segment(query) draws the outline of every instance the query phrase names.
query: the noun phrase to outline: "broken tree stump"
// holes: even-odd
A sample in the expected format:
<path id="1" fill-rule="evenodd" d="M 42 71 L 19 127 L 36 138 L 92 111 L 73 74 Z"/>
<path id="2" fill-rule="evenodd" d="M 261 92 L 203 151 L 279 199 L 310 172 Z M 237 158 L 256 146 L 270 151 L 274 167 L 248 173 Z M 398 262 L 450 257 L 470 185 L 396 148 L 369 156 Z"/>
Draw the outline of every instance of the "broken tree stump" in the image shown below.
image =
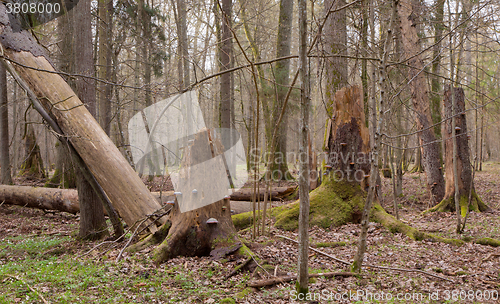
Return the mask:
<path id="1" fill-rule="evenodd" d="M 31 35 L 28 31 L 22 30 L 16 20 L 10 21 L 4 5 L 0 5 L 0 41 L 5 59 L 11 62 L 16 72 L 30 87 L 42 104 L 45 109 L 55 120 L 74 147 L 107 195 L 112 204 L 126 223 L 131 226 L 158 210 L 161 206 L 148 190 L 117 148 L 66 82 L 57 72 L 42 48 Z M 154 233 L 157 229 L 155 225 L 150 225 L 150 231 Z M 161 218 L 160 223 L 165 222 Z"/>

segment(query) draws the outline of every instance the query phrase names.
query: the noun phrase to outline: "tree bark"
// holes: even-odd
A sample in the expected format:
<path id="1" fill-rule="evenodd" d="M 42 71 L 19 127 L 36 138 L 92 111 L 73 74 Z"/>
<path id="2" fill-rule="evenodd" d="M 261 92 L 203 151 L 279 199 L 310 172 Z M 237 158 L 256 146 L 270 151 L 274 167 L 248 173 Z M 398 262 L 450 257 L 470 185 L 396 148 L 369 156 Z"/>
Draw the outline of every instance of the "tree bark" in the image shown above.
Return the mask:
<path id="1" fill-rule="evenodd" d="M 443 117 L 445 121 L 442 126 L 443 139 L 445 142 L 445 165 L 446 187 L 446 193 L 443 200 L 429 211 L 456 211 L 455 204 L 455 185 L 458 181 L 458 192 L 460 211 L 461 216 L 464 217 L 468 211 L 488 211 L 489 207 L 480 199 L 475 190 L 472 178 L 472 169 L 470 163 L 469 146 L 467 134 L 467 128 L 465 110 L 464 92 L 462 88 L 453 88 L 456 108 L 452 111 L 452 90 L 448 84 L 445 88 L 443 102 Z M 457 156 L 456 160 L 457 174 L 458 179 L 455 180 L 453 161 L 453 128 L 456 133 L 456 146 Z M 455 126 L 452 125 L 452 115 L 457 115 L 455 118 Z M 469 196 L 471 193 L 471 201 L 469 205 Z"/>
<path id="2" fill-rule="evenodd" d="M 420 131 L 418 134 L 422 148 L 422 161 L 427 177 L 427 186 L 431 193 L 433 200 L 437 201 L 441 201 L 444 196 L 445 190 L 445 186 L 439 158 L 439 145 L 432 129 L 432 119 L 430 113 L 429 105 L 428 86 L 423 73 L 424 66 L 420 53 L 421 49 L 416 27 L 419 21 L 419 16 L 415 14 L 413 5 L 407 0 L 400 0 L 398 10 L 401 29 L 402 43 L 408 58 L 409 70 L 409 79 L 412 79 L 411 84 L 411 90 L 412 100 L 416 115 L 417 125 Z"/>
<path id="3" fill-rule="evenodd" d="M 33 90 L 47 112 L 51 114 L 104 190 L 112 203 L 126 223 L 130 226 L 161 208 L 159 204 L 149 192 L 136 173 L 129 165 L 123 156 L 68 85 L 58 74 L 54 73 L 54 68 L 44 53 L 43 49 L 39 46 L 27 31 L 13 32 L 8 18 L 6 14 L 6 8 L 2 5 L 0 9 L 0 30 L 2 34 L 2 45 L 4 49 L 4 55 L 9 59 L 22 65 L 13 64 L 16 72 L 29 86 Z M 152 225 L 148 228 L 153 232 L 157 231 L 156 226 Z M 160 223 L 165 222 L 161 218 Z"/>
<path id="4" fill-rule="evenodd" d="M 0 62 L 0 165 L 1 169 L 0 184 L 12 184 L 12 177 L 9 150 L 10 145 L 9 142 L 9 132 L 8 109 L 7 80 L 6 75 L 6 70 L 3 62 Z"/>

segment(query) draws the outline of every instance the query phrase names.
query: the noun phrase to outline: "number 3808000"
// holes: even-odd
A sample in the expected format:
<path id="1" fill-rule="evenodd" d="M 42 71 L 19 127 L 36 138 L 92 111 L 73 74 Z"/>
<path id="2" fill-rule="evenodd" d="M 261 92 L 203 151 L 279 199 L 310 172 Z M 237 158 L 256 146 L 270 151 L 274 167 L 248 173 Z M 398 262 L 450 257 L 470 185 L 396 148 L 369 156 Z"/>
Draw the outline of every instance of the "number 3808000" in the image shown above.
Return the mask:
<path id="1" fill-rule="evenodd" d="M 45 13 L 59 13 L 61 9 L 60 3 L 44 3 L 26 2 L 24 3 L 6 3 L 6 13 L 14 13 L 16 14 L 21 13 L 27 14 L 28 13 L 36 13 L 40 14 Z"/>

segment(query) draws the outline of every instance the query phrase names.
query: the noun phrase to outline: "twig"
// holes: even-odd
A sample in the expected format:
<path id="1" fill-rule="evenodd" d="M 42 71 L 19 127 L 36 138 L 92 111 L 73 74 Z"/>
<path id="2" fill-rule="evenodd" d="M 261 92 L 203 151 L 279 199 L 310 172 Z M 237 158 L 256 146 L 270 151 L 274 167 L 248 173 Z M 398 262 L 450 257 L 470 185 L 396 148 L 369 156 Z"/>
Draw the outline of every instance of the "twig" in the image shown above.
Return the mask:
<path id="1" fill-rule="evenodd" d="M 4 274 L 7 277 L 18 280 L 19 281 L 25 285 L 34 293 L 46 304 L 50 303 L 38 292 L 38 291 L 33 288 L 27 283 L 23 280 L 17 277 L 12 275 Z"/>
<path id="2" fill-rule="evenodd" d="M 253 257 L 250 257 L 244 261 L 241 265 L 236 267 L 232 272 L 225 277 L 226 280 L 238 273 L 238 272 L 249 264 L 253 259 Z"/>
<path id="3" fill-rule="evenodd" d="M 138 225 L 137 226 L 133 233 L 125 245 L 120 251 L 116 259 L 116 262 L 118 262 L 121 258 L 124 251 L 128 246 L 131 242 L 135 236 L 135 235 L 142 224 L 150 218 L 150 216 L 148 216 Z"/>
<path id="4" fill-rule="evenodd" d="M 433 274 L 428 272 L 416 269 L 395 268 L 391 267 L 382 266 L 366 264 L 363 264 L 362 267 L 366 267 L 380 269 L 391 270 L 405 272 L 414 272 L 424 274 L 433 277 L 451 282 L 455 282 L 453 280 L 436 275 Z M 309 247 L 309 249 L 332 259 L 336 261 L 347 265 L 351 265 L 351 263 L 337 258 L 333 256 L 321 251 L 311 247 Z M 279 235 L 274 235 L 276 236 L 293 242 L 298 244 L 298 242 L 292 239 L 285 236 Z"/>
<path id="5" fill-rule="evenodd" d="M 297 279 L 297 275 L 289 275 L 291 276 L 276 277 L 268 279 L 257 280 L 248 282 L 247 284 L 249 287 L 253 287 L 257 288 L 262 287 L 269 286 L 281 283 L 289 282 Z M 360 276 L 360 274 L 349 272 L 329 272 L 327 273 L 321 273 L 309 274 L 309 278 L 313 278 L 322 277 L 330 278 L 336 276 L 348 277 L 353 276 Z"/>

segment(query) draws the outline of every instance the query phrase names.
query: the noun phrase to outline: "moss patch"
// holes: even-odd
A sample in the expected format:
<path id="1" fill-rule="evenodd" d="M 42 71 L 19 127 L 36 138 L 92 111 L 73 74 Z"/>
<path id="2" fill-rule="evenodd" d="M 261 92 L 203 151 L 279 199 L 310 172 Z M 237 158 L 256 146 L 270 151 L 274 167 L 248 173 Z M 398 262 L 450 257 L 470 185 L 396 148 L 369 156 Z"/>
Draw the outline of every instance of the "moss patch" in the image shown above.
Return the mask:
<path id="1" fill-rule="evenodd" d="M 324 242 L 316 243 L 316 247 L 321 248 L 329 247 L 333 248 L 337 247 L 346 246 L 347 244 L 348 243 L 344 242 L 340 241 L 342 242 Z"/>

